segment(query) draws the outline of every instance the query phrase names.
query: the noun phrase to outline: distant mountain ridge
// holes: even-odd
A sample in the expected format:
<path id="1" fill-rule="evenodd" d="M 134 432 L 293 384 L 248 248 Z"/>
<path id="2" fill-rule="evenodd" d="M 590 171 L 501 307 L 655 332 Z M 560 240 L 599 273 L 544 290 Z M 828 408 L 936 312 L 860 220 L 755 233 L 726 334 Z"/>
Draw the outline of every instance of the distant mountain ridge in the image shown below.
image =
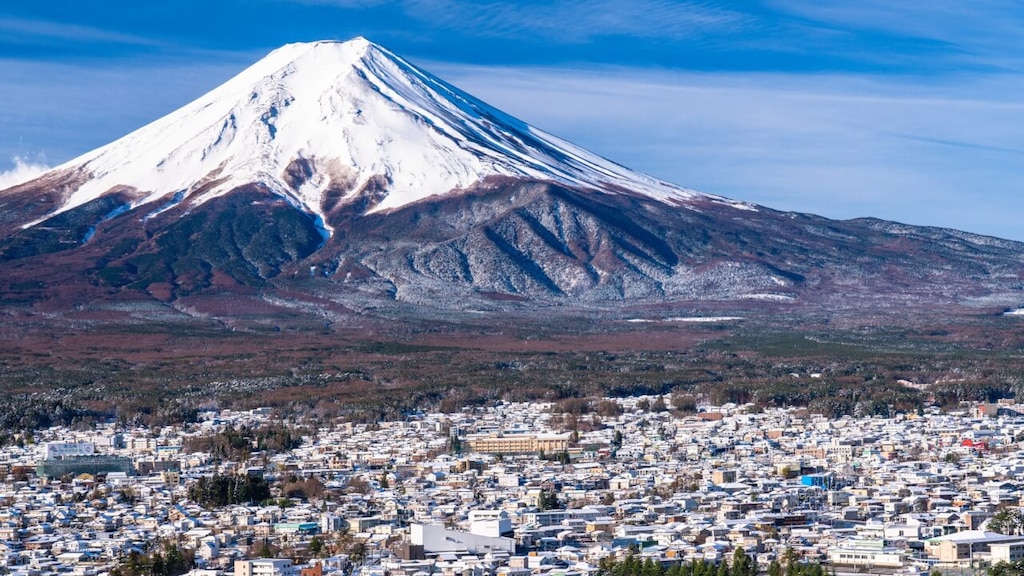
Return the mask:
<path id="1" fill-rule="evenodd" d="M 68 304 L 142 296 L 166 302 L 235 292 L 275 303 L 327 301 L 358 309 L 373 300 L 396 300 L 442 309 L 500 310 L 508 306 L 609 307 L 640 303 L 730 301 L 749 306 L 849 307 L 860 310 L 939 305 L 992 307 L 1020 305 L 1024 294 L 1024 244 L 960 232 L 869 220 L 835 221 L 805 214 L 787 213 L 682 188 L 630 170 L 514 119 L 360 37 L 350 41 L 286 45 L 190 104 L 110 144 L 72 160 L 33 181 L 0 192 L 0 303 L 24 306 Z"/>

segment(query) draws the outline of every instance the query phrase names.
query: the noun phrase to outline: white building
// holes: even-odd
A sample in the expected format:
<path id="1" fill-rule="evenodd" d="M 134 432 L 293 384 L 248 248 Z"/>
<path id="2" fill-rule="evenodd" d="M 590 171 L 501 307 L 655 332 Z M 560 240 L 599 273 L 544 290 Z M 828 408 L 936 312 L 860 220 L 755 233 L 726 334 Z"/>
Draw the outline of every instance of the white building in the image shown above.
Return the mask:
<path id="1" fill-rule="evenodd" d="M 1024 558 L 1024 541 L 1017 541 L 1013 542 L 1008 542 L 994 543 L 990 545 L 991 563 L 996 564 L 1000 562 L 1014 563 Z"/>
<path id="2" fill-rule="evenodd" d="M 877 567 L 896 568 L 904 566 L 904 558 L 898 549 L 886 545 L 884 540 L 850 540 L 828 551 L 829 560 L 833 565 L 842 566 Z"/>
<path id="3" fill-rule="evenodd" d="M 443 525 L 431 524 L 411 524 L 410 538 L 413 545 L 422 546 L 427 553 L 440 553 L 445 552 L 460 553 L 484 553 L 494 551 L 504 551 L 511 554 L 515 549 L 515 542 L 514 538 L 484 536 L 446 529 Z"/>
<path id="4" fill-rule="evenodd" d="M 290 559 L 267 559 L 241 560 L 236 560 L 234 566 L 234 572 L 235 576 L 295 576 L 298 572 Z"/>
<path id="5" fill-rule="evenodd" d="M 90 442 L 48 442 L 43 445 L 43 456 L 45 460 L 53 460 L 67 457 L 84 456 L 93 455 L 95 451 L 94 444 Z"/>
<path id="6" fill-rule="evenodd" d="M 477 535 L 496 538 L 511 535 L 513 531 L 512 522 L 508 515 L 505 511 L 495 510 L 474 510 L 469 512 L 470 529 L 470 533 Z"/>

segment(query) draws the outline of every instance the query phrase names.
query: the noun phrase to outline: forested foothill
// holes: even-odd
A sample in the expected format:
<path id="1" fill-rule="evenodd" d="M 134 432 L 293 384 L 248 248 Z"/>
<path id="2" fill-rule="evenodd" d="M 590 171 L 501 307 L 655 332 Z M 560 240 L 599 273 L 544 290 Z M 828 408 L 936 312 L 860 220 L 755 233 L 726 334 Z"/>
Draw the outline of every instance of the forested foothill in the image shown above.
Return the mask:
<path id="1" fill-rule="evenodd" d="M 567 429 L 579 429 L 594 425 L 614 407 L 600 398 L 666 394 L 672 405 L 651 407 L 691 412 L 703 405 L 752 403 L 756 407 L 798 406 L 827 416 L 908 414 L 934 405 L 947 410 L 969 401 L 989 401 L 1016 396 L 1024 386 L 1024 320 L 989 314 L 907 327 L 819 322 L 810 329 L 803 324 L 751 319 L 696 323 L 662 322 L 634 323 L 596 318 L 562 319 L 556 328 L 535 319 L 510 319 L 507 324 L 429 324 L 424 321 L 337 329 L 252 324 L 239 331 L 210 321 L 187 324 L 83 325 L 57 332 L 45 321 L 19 323 L 0 336 L 0 388 L 8 407 L 0 413 L 0 442 L 17 442 L 18 433 L 59 424 L 83 428 L 107 421 L 150 426 L 194 420 L 200 411 L 271 406 L 300 419 L 342 418 L 358 422 L 394 418 L 410 411 L 451 411 L 503 401 L 554 401 Z M 222 452 L 240 448 L 223 437 L 208 448 Z"/>

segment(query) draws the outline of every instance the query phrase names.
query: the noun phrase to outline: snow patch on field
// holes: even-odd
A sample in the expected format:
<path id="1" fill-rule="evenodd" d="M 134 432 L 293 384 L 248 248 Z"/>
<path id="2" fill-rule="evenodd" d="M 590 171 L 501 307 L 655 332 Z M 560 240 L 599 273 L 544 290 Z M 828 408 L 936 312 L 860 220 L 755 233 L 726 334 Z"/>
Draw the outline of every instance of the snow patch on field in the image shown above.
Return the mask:
<path id="1" fill-rule="evenodd" d="M 750 293 L 743 295 L 743 298 L 755 300 L 770 301 L 793 301 L 797 299 L 796 295 L 789 294 L 767 293 Z"/>
<path id="2" fill-rule="evenodd" d="M 745 318 L 736 316 L 710 316 L 708 317 L 700 316 L 694 317 L 672 317 L 661 320 L 641 319 L 627 319 L 626 322 L 635 323 L 657 323 L 668 322 L 691 323 L 711 323 L 737 321 L 741 321 Z"/>

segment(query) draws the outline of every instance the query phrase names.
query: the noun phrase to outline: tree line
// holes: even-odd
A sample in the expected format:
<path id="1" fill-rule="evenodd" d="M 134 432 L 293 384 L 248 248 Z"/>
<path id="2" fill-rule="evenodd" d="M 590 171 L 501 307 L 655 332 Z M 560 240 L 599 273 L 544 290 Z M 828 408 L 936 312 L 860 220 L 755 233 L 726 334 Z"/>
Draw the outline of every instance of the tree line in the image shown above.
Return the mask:
<path id="1" fill-rule="evenodd" d="M 188 438 L 182 448 L 187 452 L 205 452 L 222 459 L 237 461 L 246 459 L 255 451 L 268 451 L 272 453 L 286 452 L 300 446 L 302 441 L 302 431 L 278 424 L 269 424 L 258 427 L 243 426 L 236 428 L 230 425 L 215 434 Z"/>
<path id="2" fill-rule="evenodd" d="M 743 547 L 737 547 L 730 559 L 723 559 L 717 563 L 700 560 L 674 563 L 666 567 L 663 563 L 650 557 L 642 559 L 631 552 L 621 560 L 610 556 L 599 561 L 597 576 L 759 576 L 761 572 L 756 559 L 746 553 Z M 822 563 L 801 561 L 797 554 L 791 549 L 787 549 L 780 559 L 774 559 L 767 568 L 767 576 L 827 576 L 828 573 Z M 1019 575 L 1000 575 L 995 576 L 1017 576 Z"/>
<path id="3" fill-rule="evenodd" d="M 256 503 L 268 500 L 271 496 L 269 485 L 264 478 L 247 475 L 230 474 L 222 475 L 218 474 L 210 477 L 202 477 L 189 487 L 188 494 L 189 499 L 205 507 L 215 507 L 236 504 Z"/>
<path id="4" fill-rule="evenodd" d="M 165 543 L 162 547 L 148 554 L 143 554 L 133 550 L 124 561 L 110 571 L 110 576 L 177 576 L 187 573 L 195 566 L 194 551 L 180 549 L 175 543 Z"/>

